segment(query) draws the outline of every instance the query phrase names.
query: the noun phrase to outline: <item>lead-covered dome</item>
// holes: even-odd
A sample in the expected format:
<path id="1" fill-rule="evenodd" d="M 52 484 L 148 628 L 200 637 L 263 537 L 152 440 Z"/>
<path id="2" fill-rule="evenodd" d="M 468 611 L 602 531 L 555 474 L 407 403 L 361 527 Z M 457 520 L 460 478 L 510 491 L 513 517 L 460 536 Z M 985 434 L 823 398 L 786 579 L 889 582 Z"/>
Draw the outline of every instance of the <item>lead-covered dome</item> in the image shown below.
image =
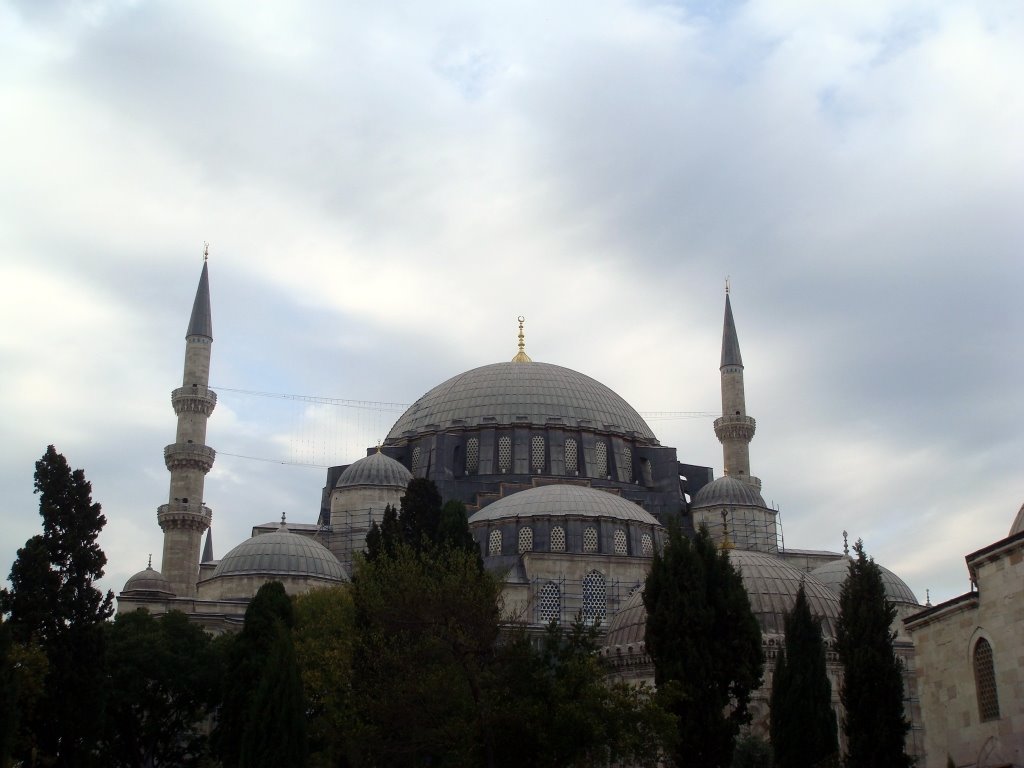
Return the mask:
<path id="1" fill-rule="evenodd" d="M 471 516 L 469 520 L 470 525 L 491 521 L 537 517 L 554 517 L 563 516 L 605 518 L 636 522 L 660 527 L 660 523 L 649 513 L 638 505 L 615 494 L 585 486 L 553 484 L 520 491 L 493 502 Z"/>
<path id="2" fill-rule="evenodd" d="M 1008 536 L 1012 536 L 1021 533 L 1024 529 L 1024 505 L 1022 505 L 1016 516 L 1014 521 L 1011 526 Z"/>
<path id="3" fill-rule="evenodd" d="M 824 584 L 838 597 L 849 572 L 849 566 L 852 558 L 845 556 L 814 569 L 811 573 Z M 894 573 L 883 566 L 879 566 L 885 595 L 890 602 L 897 603 L 907 603 L 918 605 L 919 601 L 906 583 Z"/>
<path id="4" fill-rule="evenodd" d="M 642 648 L 645 641 L 647 614 L 643 601 L 643 593 L 642 588 L 636 590 L 622 605 L 610 621 L 604 645 L 610 647 L 616 646 Z"/>
<path id="5" fill-rule="evenodd" d="M 385 486 L 405 488 L 413 477 L 411 472 L 398 461 L 378 451 L 357 461 L 347 467 L 341 474 L 336 483 L 336 488 L 340 488 L 360 486 Z"/>
<path id="6" fill-rule="evenodd" d="M 161 594 L 173 597 L 174 592 L 170 582 L 160 572 L 153 569 L 150 564 L 146 569 L 131 576 L 125 584 L 122 593 L 134 592 L 138 593 Z"/>
<path id="7" fill-rule="evenodd" d="M 750 483 L 728 476 L 722 476 L 705 485 L 697 492 L 692 501 L 691 505 L 693 509 L 726 505 L 741 505 L 762 507 L 766 506 L 763 498 L 757 488 Z"/>
<path id="8" fill-rule="evenodd" d="M 347 578 L 343 567 L 336 557 L 325 547 L 310 537 L 294 533 L 283 527 L 275 531 L 254 536 L 232 549 L 215 567 L 210 580 L 228 576 L 265 575 L 312 577 L 328 581 L 343 581 Z"/>
<path id="9" fill-rule="evenodd" d="M 548 427 L 559 423 L 573 428 L 594 429 L 632 437 L 657 445 L 658 441 L 642 417 L 622 398 L 608 387 L 581 373 L 557 365 L 535 362 L 507 362 L 483 366 L 460 374 L 435 387 L 421 397 L 398 419 L 387 438 L 390 443 L 418 434 L 456 426 L 469 427 L 512 424 L 537 427 Z"/>
<path id="10" fill-rule="evenodd" d="M 754 613 L 764 634 L 784 634 L 784 622 L 786 614 L 792 610 L 800 584 L 804 585 L 805 593 L 812 616 L 821 620 L 823 633 L 827 637 L 835 637 L 836 626 L 839 616 L 839 602 L 837 596 L 815 577 L 798 570 L 777 557 L 766 553 L 742 550 L 731 550 L 729 554 L 731 562 L 740 573 Z"/>

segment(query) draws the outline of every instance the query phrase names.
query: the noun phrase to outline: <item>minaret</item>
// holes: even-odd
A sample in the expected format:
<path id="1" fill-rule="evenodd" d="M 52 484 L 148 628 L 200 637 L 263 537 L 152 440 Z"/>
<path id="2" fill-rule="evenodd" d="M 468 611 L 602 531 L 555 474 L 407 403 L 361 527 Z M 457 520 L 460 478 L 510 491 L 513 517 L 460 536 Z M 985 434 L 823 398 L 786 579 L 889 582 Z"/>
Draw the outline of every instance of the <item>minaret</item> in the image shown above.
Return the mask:
<path id="1" fill-rule="evenodd" d="M 723 415 L 714 422 L 715 433 L 723 445 L 724 467 L 725 475 L 746 481 L 760 489 L 760 480 L 750 475 L 749 444 L 755 433 L 756 421 L 746 414 L 743 366 L 727 283 L 720 371 Z"/>
<path id="2" fill-rule="evenodd" d="M 204 253 L 204 263 L 186 335 L 186 346 L 182 386 L 172 391 L 171 401 L 178 420 L 175 442 L 164 449 L 166 467 L 171 474 L 169 501 L 158 508 L 158 521 L 164 533 L 162 571 L 178 597 L 195 597 L 203 533 L 210 527 L 212 512 L 203 502 L 205 476 L 212 467 L 216 452 L 205 444 L 207 421 L 216 404 L 216 394 L 208 388 L 212 338 L 212 325 L 208 276 L 207 249 Z"/>

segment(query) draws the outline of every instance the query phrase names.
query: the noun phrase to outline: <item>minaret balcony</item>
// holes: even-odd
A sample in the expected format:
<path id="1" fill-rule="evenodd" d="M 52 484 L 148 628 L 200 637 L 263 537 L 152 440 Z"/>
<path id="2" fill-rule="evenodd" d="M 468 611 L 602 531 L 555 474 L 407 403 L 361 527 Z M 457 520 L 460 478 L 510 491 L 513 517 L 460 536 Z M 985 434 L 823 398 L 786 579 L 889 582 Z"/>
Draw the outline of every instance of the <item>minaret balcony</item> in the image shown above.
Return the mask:
<path id="1" fill-rule="evenodd" d="M 168 470 L 172 472 L 176 470 L 197 470 L 207 474 L 214 463 L 216 452 L 208 446 L 191 443 L 177 443 L 166 446 L 164 450 L 165 464 Z"/>
<path id="2" fill-rule="evenodd" d="M 212 520 L 212 510 L 203 504 L 195 503 L 174 502 L 169 504 L 165 504 L 158 507 L 158 522 L 163 530 L 176 529 L 187 529 L 202 532 L 209 528 Z"/>
<path id="3" fill-rule="evenodd" d="M 194 385 L 193 386 L 181 387 L 172 391 L 171 396 L 172 405 L 176 414 L 189 413 L 199 413 L 208 417 L 216 406 L 217 394 L 206 386 Z"/>
<path id="4" fill-rule="evenodd" d="M 739 415 L 728 415 L 715 419 L 714 424 L 715 432 L 720 441 L 731 439 L 751 440 L 755 434 L 756 422 L 752 417 Z"/>

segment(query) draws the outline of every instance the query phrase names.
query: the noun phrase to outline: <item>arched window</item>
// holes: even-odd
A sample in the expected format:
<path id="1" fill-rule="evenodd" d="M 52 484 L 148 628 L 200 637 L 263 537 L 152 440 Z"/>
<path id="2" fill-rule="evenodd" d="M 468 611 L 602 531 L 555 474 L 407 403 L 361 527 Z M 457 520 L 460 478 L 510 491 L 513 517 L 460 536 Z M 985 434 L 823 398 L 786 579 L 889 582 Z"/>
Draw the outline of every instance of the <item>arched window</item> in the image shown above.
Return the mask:
<path id="1" fill-rule="evenodd" d="M 498 468 L 500 473 L 510 473 L 512 460 L 511 439 L 509 436 L 500 436 L 498 443 Z"/>
<path id="2" fill-rule="evenodd" d="M 534 473 L 542 473 L 545 466 L 545 445 L 544 436 L 536 435 L 531 438 L 531 467 Z"/>
<path id="3" fill-rule="evenodd" d="M 502 535 L 500 530 L 492 530 L 489 536 L 488 552 L 489 556 L 500 556 L 502 552 Z"/>
<path id="4" fill-rule="evenodd" d="M 626 533 L 622 530 L 615 530 L 613 540 L 614 553 L 617 555 L 624 555 L 628 554 L 627 547 L 627 540 Z"/>
<path id="5" fill-rule="evenodd" d="M 641 544 L 642 556 L 649 557 L 653 556 L 653 542 L 651 534 L 644 533 L 641 538 Z"/>
<path id="6" fill-rule="evenodd" d="M 606 591 L 604 575 L 600 571 L 592 570 L 584 578 L 582 584 L 582 616 L 584 623 L 592 625 L 604 620 L 606 615 Z"/>
<path id="7" fill-rule="evenodd" d="M 550 536 L 550 550 L 553 552 L 565 552 L 565 532 L 563 527 L 559 526 L 555 526 L 551 529 Z"/>
<path id="8" fill-rule="evenodd" d="M 649 487 L 653 485 L 653 480 L 651 464 L 650 460 L 646 458 L 641 458 L 641 471 L 642 481 L 645 486 Z"/>
<path id="9" fill-rule="evenodd" d="M 994 665 L 993 652 L 990 644 L 984 637 L 977 641 L 974 650 L 973 661 L 980 720 L 985 721 L 996 720 L 1000 718 Z"/>
<path id="10" fill-rule="evenodd" d="M 475 437 L 467 439 L 466 448 L 466 473 L 470 475 L 477 474 L 479 467 L 479 439 Z"/>
<path id="11" fill-rule="evenodd" d="M 518 534 L 518 550 L 520 554 L 534 550 L 533 549 L 533 534 L 532 527 L 521 527 Z"/>
<path id="12" fill-rule="evenodd" d="M 608 467 L 607 444 L 603 442 L 597 442 L 595 445 L 595 465 L 594 470 L 590 475 L 602 478 L 608 476 Z"/>
<path id="13" fill-rule="evenodd" d="M 415 446 L 412 451 L 411 460 L 411 469 L 413 474 L 416 474 L 419 470 L 421 466 L 422 451 L 420 446 Z"/>
<path id="14" fill-rule="evenodd" d="M 597 530 L 591 526 L 584 530 L 583 539 L 583 553 L 596 553 L 598 550 L 598 541 Z"/>
<path id="15" fill-rule="evenodd" d="M 567 438 L 565 442 L 565 468 L 566 474 L 572 476 L 578 474 L 578 446 L 577 441 L 573 438 Z"/>
<path id="16" fill-rule="evenodd" d="M 553 621 L 558 622 L 561 617 L 561 609 L 560 590 L 557 584 L 553 582 L 548 582 L 541 587 L 538 593 L 537 600 L 537 609 L 539 621 L 544 624 L 548 624 Z"/>
<path id="17" fill-rule="evenodd" d="M 623 464 L 622 469 L 625 480 L 631 482 L 633 478 L 633 466 L 632 449 L 628 446 L 623 447 Z"/>

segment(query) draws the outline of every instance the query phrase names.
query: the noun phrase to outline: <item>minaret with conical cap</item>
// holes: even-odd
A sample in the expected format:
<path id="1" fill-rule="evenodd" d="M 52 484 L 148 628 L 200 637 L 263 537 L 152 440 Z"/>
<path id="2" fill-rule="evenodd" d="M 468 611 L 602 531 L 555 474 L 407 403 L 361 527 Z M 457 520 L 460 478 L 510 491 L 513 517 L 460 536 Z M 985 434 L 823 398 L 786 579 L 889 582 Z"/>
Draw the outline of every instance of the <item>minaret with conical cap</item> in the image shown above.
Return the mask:
<path id="1" fill-rule="evenodd" d="M 723 446 L 724 474 L 748 482 L 760 489 L 760 480 L 750 475 L 749 444 L 755 434 L 756 422 L 746 414 L 744 383 L 744 370 L 728 288 L 727 286 L 720 369 L 723 415 L 714 422 L 715 433 Z"/>
<path id="2" fill-rule="evenodd" d="M 186 346 L 182 386 L 172 391 L 171 400 L 178 420 L 175 442 L 164 449 L 166 467 L 171 474 L 169 501 L 158 508 L 158 521 L 164 533 L 162 571 L 179 597 L 195 596 L 203 533 L 210 527 L 212 512 L 203 502 L 205 476 L 214 464 L 215 450 L 205 445 L 207 422 L 216 404 L 216 394 L 208 388 L 212 339 L 212 328 L 207 255 L 204 251 L 204 263 L 186 335 Z"/>

